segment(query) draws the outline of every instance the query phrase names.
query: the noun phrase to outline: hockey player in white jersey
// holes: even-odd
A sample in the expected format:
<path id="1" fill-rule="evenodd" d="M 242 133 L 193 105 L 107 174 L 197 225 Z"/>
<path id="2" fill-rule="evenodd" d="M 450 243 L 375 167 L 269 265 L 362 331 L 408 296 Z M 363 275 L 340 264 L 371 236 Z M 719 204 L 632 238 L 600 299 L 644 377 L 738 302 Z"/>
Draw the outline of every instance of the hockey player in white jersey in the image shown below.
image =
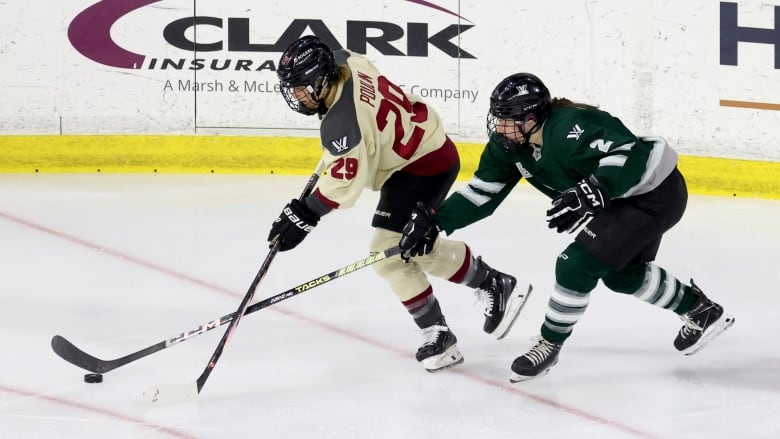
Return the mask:
<path id="1" fill-rule="evenodd" d="M 411 213 L 428 214 L 428 208 L 437 208 L 446 196 L 459 171 L 459 156 L 454 144 L 445 134 L 440 118 L 435 110 L 417 97 L 406 93 L 382 74 L 364 57 L 347 50 L 333 50 L 316 36 L 305 36 L 292 43 L 281 56 L 277 71 L 283 96 L 291 109 L 305 115 L 316 115 L 321 119 L 320 134 L 326 171 L 312 193 L 301 201 L 294 199 L 287 204 L 273 224 L 268 237 L 269 242 L 281 241 L 280 251 L 287 251 L 297 246 L 328 212 L 353 206 L 365 187 L 380 192 L 380 198 L 371 222 L 375 230 L 369 247 L 371 252 L 379 252 L 396 245 Z M 500 339 L 508 333 L 531 291 L 531 286 L 490 267 L 463 242 L 431 237 L 433 248 L 393 257 L 373 265 L 379 275 L 387 281 L 425 336 L 425 341 L 415 355 L 426 370 L 433 372 L 462 363 L 463 357 L 456 345 L 457 340 L 445 319 L 425 273 L 476 289 L 476 293 L 486 301 L 484 331 Z"/>

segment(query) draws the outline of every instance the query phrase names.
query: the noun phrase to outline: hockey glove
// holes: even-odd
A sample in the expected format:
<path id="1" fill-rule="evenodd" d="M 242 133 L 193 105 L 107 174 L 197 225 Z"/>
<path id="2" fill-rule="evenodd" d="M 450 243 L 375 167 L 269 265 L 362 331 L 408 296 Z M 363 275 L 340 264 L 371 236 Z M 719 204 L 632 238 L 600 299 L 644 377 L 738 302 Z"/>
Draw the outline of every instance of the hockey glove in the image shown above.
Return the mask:
<path id="1" fill-rule="evenodd" d="M 594 215 L 609 205 L 609 196 L 596 177 L 592 176 L 578 182 L 575 186 L 565 191 L 552 201 L 553 207 L 547 211 L 548 228 L 555 229 L 559 233 L 565 232 L 572 233 Z"/>
<path id="2" fill-rule="evenodd" d="M 319 217 L 310 210 L 304 203 L 297 199 L 294 199 L 286 205 L 278 217 L 274 222 L 268 236 L 269 248 L 273 247 L 276 240 L 280 240 L 280 251 L 286 251 L 294 248 L 303 241 L 308 234 L 318 223 Z"/>
<path id="3" fill-rule="evenodd" d="M 413 210 L 409 220 L 404 226 L 399 244 L 400 249 L 402 250 L 401 257 L 405 262 L 409 262 L 411 257 L 427 255 L 432 251 L 439 232 L 438 226 L 432 216 L 433 211 L 419 201 Z"/>

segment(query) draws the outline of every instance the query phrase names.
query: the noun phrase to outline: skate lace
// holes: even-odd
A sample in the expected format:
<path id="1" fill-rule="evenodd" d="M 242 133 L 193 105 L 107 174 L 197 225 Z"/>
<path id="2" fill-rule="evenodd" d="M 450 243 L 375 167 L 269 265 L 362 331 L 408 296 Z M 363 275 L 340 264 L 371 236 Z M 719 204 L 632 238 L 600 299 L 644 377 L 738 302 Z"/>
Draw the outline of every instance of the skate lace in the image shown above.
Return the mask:
<path id="1" fill-rule="evenodd" d="M 491 292 L 485 289 L 475 289 L 474 294 L 476 299 L 475 304 L 480 301 L 484 302 L 484 310 L 483 312 L 486 317 L 493 317 L 493 308 L 495 297 Z"/>
<path id="2" fill-rule="evenodd" d="M 423 329 L 423 335 L 425 339 L 423 346 L 430 345 L 435 345 L 442 333 L 450 330 L 447 326 L 439 325 L 433 325 Z"/>
<path id="3" fill-rule="evenodd" d="M 537 342 L 535 346 L 528 352 L 524 356 L 529 359 L 533 365 L 537 365 L 543 362 L 548 356 L 552 354 L 555 347 L 554 345 L 543 338 L 539 336 L 532 339 Z"/>
<path id="4" fill-rule="evenodd" d="M 702 326 L 688 316 L 682 315 L 681 318 L 685 324 L 681 330 L 681 335 L 685 338 L 689 337 L 703 330 Z"/>

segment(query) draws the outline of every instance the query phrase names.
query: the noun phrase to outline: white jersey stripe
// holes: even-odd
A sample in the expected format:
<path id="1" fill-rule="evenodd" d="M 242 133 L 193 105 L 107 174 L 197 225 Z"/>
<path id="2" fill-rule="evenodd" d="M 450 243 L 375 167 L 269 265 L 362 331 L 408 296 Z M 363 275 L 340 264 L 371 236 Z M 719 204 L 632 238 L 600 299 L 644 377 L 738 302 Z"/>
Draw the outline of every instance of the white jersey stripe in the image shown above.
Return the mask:
<path id="1" fill-rule="evenodd" d="M 628 157 L 624 155 L 610 155 L 612 156 L 607 156 L 599 160 L 599 167 L 606 167 L 610 166 L 617 167 L 623 167 Z"/>
<path id="2" fill-rule="evenodd" d="M 465 198 L 477 206 L 481 206 L 489 201 L 491 198 L 485 195 L 482 195 L 476 192 L 468 186 L 458 191 L 464 198 Z"/>
<path id="3" fill-rule="evenodd" d="M 475 176 L 469 181 L 468 185 L 485 192 L 493 193 L 497 193 L 504 189 L 505 185 L 504 183 L 488 182 L 482 180 Z"/>

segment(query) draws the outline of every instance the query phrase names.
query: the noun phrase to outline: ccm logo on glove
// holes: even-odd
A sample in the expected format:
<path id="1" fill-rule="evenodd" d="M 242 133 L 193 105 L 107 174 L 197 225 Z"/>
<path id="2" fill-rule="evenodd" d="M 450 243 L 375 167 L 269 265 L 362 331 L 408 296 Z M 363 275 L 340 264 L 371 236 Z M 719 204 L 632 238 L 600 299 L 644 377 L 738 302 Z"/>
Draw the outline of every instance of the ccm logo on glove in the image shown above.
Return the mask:
<path id="1" fill-rule="evenodd" d="M 609 195 L 595 176 L 591 176 L 576 183 L 574 187 L 566 190 L 553 200 L 551 209 L 547 211 L 548 228 L 556 229 L 559 233 L 565 232 L 572 233 L 591 218 L 609 205 Z"/>
<path id="2" fill-rule="evenodd" d="M 604 206 L 603 197 L 602 193 L 597 189 L 595 190 L 587 180 L 582 180 L 578 182 L 578 184 L 580 190 L 586 198 L 587 204 L 589 204 L 592 209 L 596 210 L 601 208 Z"/>

